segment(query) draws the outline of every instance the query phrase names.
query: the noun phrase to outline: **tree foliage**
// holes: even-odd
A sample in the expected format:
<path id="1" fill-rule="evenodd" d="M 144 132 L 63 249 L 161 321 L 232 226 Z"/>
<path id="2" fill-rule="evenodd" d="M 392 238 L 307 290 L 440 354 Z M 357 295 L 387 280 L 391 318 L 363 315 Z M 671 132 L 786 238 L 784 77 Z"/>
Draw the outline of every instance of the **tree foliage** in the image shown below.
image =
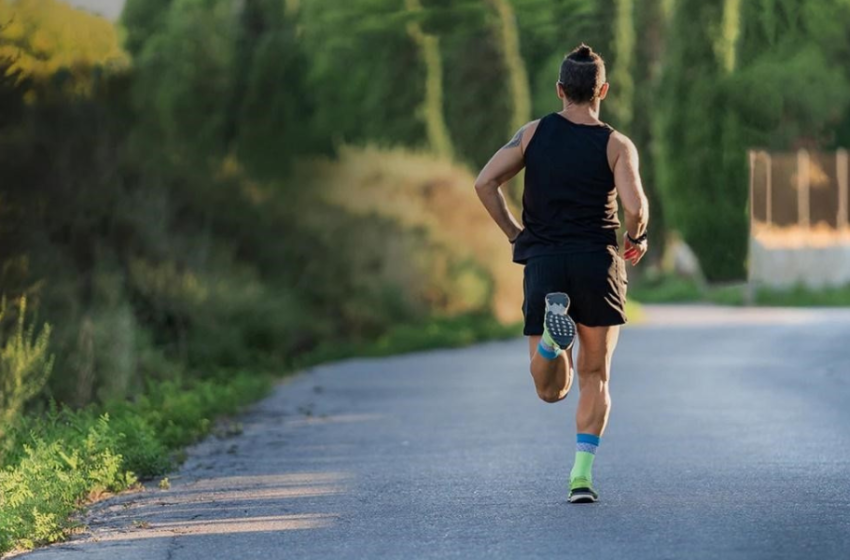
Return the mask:
<path id="1" fill-rule="evenodd" d="M 661 90 L 663 109 L 656 114 L 660 147 L 656 160 L 656 171 L 670 225 L 679 230 L 697 254 L 709 279 L 720 280 L 744 278 L 747 247 L 747 217 L 748 177 L 745 149 L 753 145 L 785 150 L 800 145 L 818 146 L 829 142 L 850 101 L 847 66 L 836 66 L 834 62 L 848 56 L 848 6 L 841 1 L 814 4 L 800 0 L 768 0 L 758 3 L 678 0 L 671 25 Z"/>
<path id="2" fill-rule="evenodd" d="M 301 3 L 299 14 L 300 41 L 309 60 L 306 86 L 315 105 L 321 108 L 310 125 L 318 136 L 332 139 L 335 144 L 372 142 L 383 145 L 424 146 L 426 135 L 424 120 L 416 118 L 416 110 L 424 100 L 426 69 L 418 47 L 408 34 L 407 26 L 412 19 L 402 0 L 353 0 L 343 3 L 332 0 L 312 0 Z"/>
<path id="3" fill-rule="evenodd" d="M 140 113 L 147 115 L 152 126 L 156 127 L 152 134 L 158 134 L 167 142 L 170 149 L 185 154 L 187 146 L 194 153 L 206 157 L 220 157 L 228 151 L 227 139 L 228 122 L 232 117 L 230 100 L 233 93 L 233 76 L 237 69 L 234 45 L 239 21 L 231 3 L 226 0 L 174 0 L 161 23 L 142 46 L 136 62 L 136 69 L 138 76 L 136 98 Z"/>
<path id="4" fill-rule="evenodd" d="M 117 30 L 110 22 L 74 8 L 58 0 L 0 0 L 0 58 L 11 61 L 10 71 L 34 80 L 52 80 L 56 86 L 68 88 L 71 93 L 82 94 L 91 91 L 93 80 L 104 71 L 119 71 L 127 66 L 129 60 L 121 47 Z"/>
<path id="5" fill-rule="evenodd" d="M 620 0 L 353 0 L 345 3 L 326 0 L 129 0 L 121 21 L 126 53 L 117 45 L 119 34 L 107 22 L 51 0 L 0 0 L 0 109 L 0 262 L 0 287 L 12 296 L 25 295 L 52 325 L 57 362 L 49 390 L 74 405 L 129 394 L 148 378 L 249 363 L 276 363 L 314 348 L 318 339 L 354 340 L 383 335 L 395 322 L 423 319 L 423 313 L 493 312 L 492 292 L 507 300 L 503 270 L 487 264 L 491 239 L 471 228 L 474 197 L 467 206 L 460 187 L 472 178 L 456 165 L 480 166 L 510 135 L 517 122 L 559 109 L 554 87 L 563 53 L 585 41 L 607 60 L 613 95 L 603 106 L 602 118 L 634 138 L 641 151 L 647 188 L 653 201 L 653 236 L 663 242 L 663 223 L 680 231 L 698 255 L 710 280 L 742 277 L 746 260 L 747 148 L 754 145 L 780 149 L 834 144 L 849 135 L 847 55 L 847 2 L 647 0 L 639 3 Z M 433 220 L 455 223 L 474 253 L 445 239 Z M 444 154 L 438 158 L 385 150 L 389 145 Z M 61 18 L 88 32 L 70 36 Z M 339 306 L 336 292 L 356 293 Z"/>

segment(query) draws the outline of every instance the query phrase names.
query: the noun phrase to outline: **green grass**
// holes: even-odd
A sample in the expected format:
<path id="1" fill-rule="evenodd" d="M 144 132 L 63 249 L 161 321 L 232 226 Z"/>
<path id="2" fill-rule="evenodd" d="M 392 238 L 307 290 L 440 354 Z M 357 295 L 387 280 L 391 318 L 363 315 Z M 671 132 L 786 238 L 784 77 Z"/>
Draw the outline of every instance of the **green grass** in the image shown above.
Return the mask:
<path id="1" fill-rule="evenodd" d="M 674 303 L 700 301 L 703 296 L 702 290 L 693 280 L 671 276 L 662 276 L 653 280 L 646 279 L 638 283 L 629 284 L 628 296 L 636 301 L 643 303 Z"/>
<path id="2" fill-rule="evenodd" d="M 170 381 L 153 383 L 132 402 L 116 401 L 77 410 L 54 405 L 44 413 L 24 415 L 4 435 L 0 449 L 0 554 L 16 549 L 26 549 L 63 540 L 74 528 L 72 514 L 99 497 L 124 490 L 145 479 L 164 474 L 174 467 L 183 447 L 209 433 L 217 416 L 235 414 L 241 407 L 265 396 L 272 384 L 272 377 L 242 373 L 216 380 Z M 429 349 L 464 346 L 481 341 L 521 336 L 519 325 L 503 326 L 485 313 L 451 318 L 439 318 L 417 325 L 399 325 L 375 340 L 337 344 L 327 343 L 293 361 L 295 368 L 356 356 L 382 356 Z"/>
<path id="3" fill-rule="evenodd" d="M 434 318 L 429 321 L 419 324 L 398 325 L 373 341 L 355 341 L 343 343 L 325 342 L 312 351 L 300 357 L 296 362 L 299 369 L 322 363 L 354 357 L 379 357 L 442 348 L 451 348 L 467 346 L 481 341 L 506 339 L 522 335 L 522 328 L 520 324 L 502 325 L 488 314 L 470 314 L 448 318 Z"/>
<path id="4" fill-rule="evenodd" d="M 313 365 L 355 357 L 380 357 L 434 349 L 462 347 L 485 341 L 503 340 L 522 336 L 522 323 L 505 325 L 498 323 L 491 315 L 481 314 L 470 314 L 449 318 L 434 318 L 426 323 L 411 325 L 400 325 L 390 330 L 385 334 L 372 342 L 354 342 L 339 344 L 325 343 L 296 361 L 298 368 L 309 367 Z M 640 322 L 643 317 L 643 311 L 639 303 L 630 301 L 626 305 L 626 312 L 631 322 Z"/>
<path id="5" fill-rule="evenodd" d="M 19 548 L 26 549 L 64 539 L 73 528 L 71 514 L 91 500 L 108 493 L 121 491 L 135 485 L 139 478 L 148 478 L 167 472 L 174 464 L 175 452 L 208 433 L 216 416 L 236 413 L 241 407 L 262 397 L 271 388 L 271 377 L 239 374 L 223 381 L 197 381 L 183 384 L 171 381 L 150 385 L 148 393 L 135 402 L 119 402 L 77 410 L 53 406 L 46 414 L 26 416 L 5 436 L 0 477 L 0 554 Z"/>
<path id="6" fill-rule="evenodd" d="M 629 296 L 640 303 L 712 303 L 720 305 L 741 306 L 746 304 L 747 285 L 743 283 L 712 285 L 702 288 L 695 281 L 671 276 L 662 276 L 655 279 L 643 281 L 629 288 Z M 756 289 L 753 305 L 762 306 L 799 307 L 820 306 L 839 307 L 850 306 L 850 285 L 837 288 L 828 288 L 816 290 L 800 285 L 784 290 L 764 287 Z"/>
<path id="7" fill-rule="evenodd" d="M 747 288 L 746 284 L 740 283 L 717 285 L 709 286 L 705 291 L 704 297 L 705 301 L 719 305 L 734 306 L 743 306 L 746 301 L 746 294 Z"/>
<path id="8" fill-rule="evenodd" d="M 779 290 L 762 288 L 756 291 L 756 300 L 759 305 L 794 307 L 808 306 L 821 307 L 843 307 L 850 306 L 850 285 L 844 287 L 834 288 L 828 288 L 820 290 L 812 290 L 800 285 L 788 290 Z"/>

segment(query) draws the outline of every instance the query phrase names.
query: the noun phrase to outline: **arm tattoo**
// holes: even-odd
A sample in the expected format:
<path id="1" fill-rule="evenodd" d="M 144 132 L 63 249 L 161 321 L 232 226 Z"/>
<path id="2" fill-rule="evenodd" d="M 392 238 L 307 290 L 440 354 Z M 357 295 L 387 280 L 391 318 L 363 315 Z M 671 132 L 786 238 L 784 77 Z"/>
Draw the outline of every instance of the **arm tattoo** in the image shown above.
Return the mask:
<path id="1" fill-rule="evenodd" d="M 517 131 L 513 138 L 501 149 L 513 148 L 521 146 L 522 139 L 524 131 L 527 126 L 527 124 Z"/>

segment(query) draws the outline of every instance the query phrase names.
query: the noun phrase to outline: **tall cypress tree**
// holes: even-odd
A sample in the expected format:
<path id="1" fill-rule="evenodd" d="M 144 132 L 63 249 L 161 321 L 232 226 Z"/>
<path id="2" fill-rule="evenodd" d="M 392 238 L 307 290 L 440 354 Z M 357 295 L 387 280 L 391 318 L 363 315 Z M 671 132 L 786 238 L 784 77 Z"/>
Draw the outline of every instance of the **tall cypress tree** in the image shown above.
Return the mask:
<path id="1" fill-rule="evenodd" d="M 508 131 L 508 135 L 525 125 L 531 118 L 531 97 L 526 66 L 521 54 L 519 33 L 514 9 L 508 0 L 487 0 L 490 6 L 498 17 L 495 28 L 497 41 L 503 56 L 503 61 L 509 93 L 513 110 Z"/>
<path id="2" fill-rule="evenodd" d="M 239 37 L 236 44 L 238 61 L 231 97 L 233 108 L 232 123 L 235 134 L 231 139 L 240 160 L 249 169 L 260 176 L 276 177 L 286 173 L 293 159 L 301 154 L 328 151 L 328 140 L 318 138 L 312 125 L 315 114 L 314 100 L 305 87 L 307 72 L 306 54 L 297 36 L 297 11 L 275 0 L 251 0 L 244 4 Z"/>
<path id="3" fill-rule="evenodd" d="M 663 256 L 663 250 L 666 240 L 666 222 L 660 192 L 657 184 L 655 172 L 655 161 L 657 140 L 653 123 L 654 113 L 659 110 L 659 84 L 661 76 L 662 54 L 664 50 L 669 21 L 665 15 L 663 8 L 664 0 L 644 0 L 641 4 L 641 9 L 635 12 L 635 26 L 642 31 L 634 53 L 633 78 L 635 85 L 633 99 L 633 118 L 628 128 L 624 130 L 636 144 L 641 157 L 641 174 L 651 210 L 650 243 L 654 248 L 648 255 L 649 259 L 659 261 Z"/>
<path id="4" fill-rule="evenodd" d="M 613 86 L 606 105 L 611 112 L 615 125 L 627 131 L 632 123 L 634 108 L 634 54 L 636 43 L 636 37 L 634 21 L 634 5 L 632 0 L 615 0 L 615 15 L 613 24 L 615 31 L 612 45 L 614 54 L 613 64 L 609 72 L 609 78 Z"/>
<path id="5" fill-rule="evenodd" d="M 143 124 L 149 137 L 166 142 L 175 157 L 191 157 L 203 161 L 225 154 L 229 148 L 229 135 L 234 130 L 227 110 L 233 107 L 233 91 L 236 63 L 235 43 L 240 29 L 240 15 L 229 0 L 173 0 L 163 19 L 163 24 L 143 43 L 138 46 L 141 50 L 135 61 L 138 78 L 134 80 L 135 96 L 139 110 L 147 116 Z"/>
<path id="6" fill-rule="evenodd" d="M 724 18 L 724 0 L 678 0 L 670 31 L 657 122 L 660 142 L 656 169 L 659 187 L 665 202 L 665 211 L 671 226 L 679 230 L 698 257 L 708 280 L 729 280 L 744 278 L 747 247 L 747 176 L 746 146 L 738 116 L 734 111 L 730 97 L 732 85 L 727 52 L 719 48 L 714 30 L 720 29 Z"/>
<path id="7" fill-rule="evenodd" d="M 403 0 L 302 0 L 300 4 L 298 37 L 307 58 L 307 87 L 313 101 L 321 110 L 317 111 L 312 125 L 315 135 L 332 139 L 336 143 L 371 143 L 424 147 L 428 139 L 424 120 L 415 118 L 417 108 L 421 106 L 425 96 L 427 72 L 419 48 L 409 34 L 407 24 L 412 20 Z M 431 34 L 432 30 L 425 26 L 422 31 Z"/>
<path id="8" fill-rule="evenodd" d="M 531 84 L 532 112 L 534 118 L 561 109 L 555 90 L 560 65 L 565 55 L 583 41 L 603 56 L 610 66 L 613 55 L 611 48 L 613 37 L 611 25 L 614 19 L 614 0 L 511 0 L 515 6 L 521 40 L 521 46 Z"/>
<path id="9" fill-rule="evenodd" d="M 126 33 L 124 43 L 125 48 L 135 57 L 139 55 L 146 42 L 157 33 L 166 22 L 166 17 L 173 0 L 127 0 L 121 15 L 121 22 Z"/>
<path id="10" fill-rule="evenodd" d="M 501 18 L 486 0 L 426 0 L 423 5 L 432 12 L 426 30 L 439 35 L 444 60 L 449 61 L 444 67 L 445 107 L 447 122 L 458 158 L 477 167 L 483 166 L 492 154 L 510 138 L 510 130 L 516 111 L 511 95 L 510 74 L 505 64 L 504 50 L 499 43 L 503 30 Z"/>
<path id="11" fill-rule="evenodd" d="M 426 73 L 424 99 L 419 111 L 419 115 L 424 121 L 430 149 L 444 157 L 452 157 L 454 152 L 451 139 L 445 119 L 443 97 L 444 97 L 442 56 L 439 44 L 439 38 L 435 35 L 423 32 L 420 20 L 423 13 L 422 3 L 418 0 L 405 0 L 407 11 L 413 16 L 407 26 L 408 33 L 419 48 Z"/>
<path id="12" fill-rule="evenodd" d="M 738 111 L 745 116 L 759 146 L 783 151 L 800 145 L 819 147 L 832 145 L 837 124 L 850 106 L 850 70 L 844 62 L 850 58 L 850 4 L 841 0 L 825 0 L 815 3 L 798 0 L 764 0 L 756 5 L 749 2 L 742 3 L 742 26 L 733 96 Z"/>

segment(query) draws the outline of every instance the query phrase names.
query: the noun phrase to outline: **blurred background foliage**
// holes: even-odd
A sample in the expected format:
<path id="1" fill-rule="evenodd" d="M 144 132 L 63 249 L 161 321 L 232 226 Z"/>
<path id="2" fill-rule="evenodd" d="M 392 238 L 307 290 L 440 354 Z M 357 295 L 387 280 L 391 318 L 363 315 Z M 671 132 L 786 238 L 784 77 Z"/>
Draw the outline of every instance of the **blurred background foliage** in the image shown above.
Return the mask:
<path id="1" fill-rule="evenodd" d="M 525 122 L 560 108 L 554 88 L 562 55 L 583 40 L 605 56 L 612 87 L 602 117 L 635 139 L 643 158 L 643 174 L 653 206 L 652 234 L 658 257 L 672 231 L 692 247 L 709 281 L 743 279 L 747 244 L 747 148 L 832 147 L 850 142 L 850 2 L 843 0 L 389 0 L 128 0 L 116 24 L 56 0 L 0 0 L 0 290 L 13 302 L 26 296 L 34 325 L 50 322 L 53 368 L 41 394 L 75 405 L 123 398 L 143 390 L 149 381 L 220 376 L 239 368 L 281 369 L 322 348 L 355 346 L 389 336 L 395 327 L 468 317 L 510 325 L 520 317 L 521 269 L 510 263 L 509 248 L 471 194 L 474 171 Z M 9 337 L 20 327 L 18 306 L 10 304 L 3 327 Z"/>
<path id="2" fill-rule="evenodd" d="M 833 148 L 850 144 L 850 0 L 149 0 L 127 0 L 116 23 L 56 0 L 0 0 L 0 294 L 5 294 L 0 320 L 0 551 L 61 539 L 68 529 L 67 516 L 88 497 L 123 488 L 168 469 L 170 453 L 210 430 L 210 419 L 261 396 L 270 384 L 265 374 L 356 354 L 377 355 L 516 334 L 521 302 L 521 268 L 510 263 L 510 247 L 476 200 L 471 187 L 475 171 L 527 121 L 560 108 L 554 87 L 563 54 L 585 41 L 605 57 L 612 87 L 601 117 L 633 138 L 643 155 L 642 172 L 652 205 L 650 272 L 676 260 L 662 249 L 678 238 L 692 248 L 707 280 L 716 283 L 744 278 L 747 249 L 747 149 Z M 690 279 L 654 283 L 650 277 L 641 293 L 647 301 L 697 298 L 704 287 Z M 711 301 L 739 303 L 741 292 L 714 284 Z M 847 303 L 842 291 L 824 293 L 810 304 Z M 763 294 L 764 301 L 785 303 L 797 295 Z M 509 187 L 511 200 L 519 200 L 519 180 Z"/>

